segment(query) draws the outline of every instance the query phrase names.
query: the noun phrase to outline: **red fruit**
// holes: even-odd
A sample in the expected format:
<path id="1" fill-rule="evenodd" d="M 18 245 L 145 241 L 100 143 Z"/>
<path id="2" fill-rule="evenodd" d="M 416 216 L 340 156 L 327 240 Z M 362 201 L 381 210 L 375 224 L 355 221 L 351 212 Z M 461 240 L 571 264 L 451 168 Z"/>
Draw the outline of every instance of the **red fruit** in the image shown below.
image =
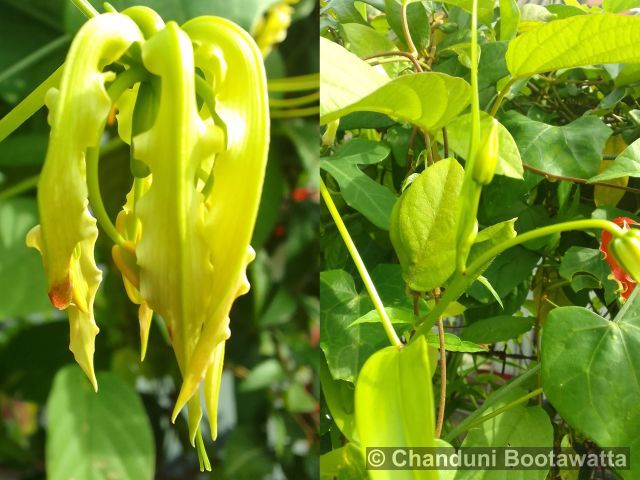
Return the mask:
<path id="1" fill-rule="evenodd" d="M 304 201 L 308 199 L 311 193 L 309 189 L 302 187 L 298 187 L 300 188 L 296 188 L 292 191 L 291 196 L 292 200 L 296 202 L 300 202 Z"/>

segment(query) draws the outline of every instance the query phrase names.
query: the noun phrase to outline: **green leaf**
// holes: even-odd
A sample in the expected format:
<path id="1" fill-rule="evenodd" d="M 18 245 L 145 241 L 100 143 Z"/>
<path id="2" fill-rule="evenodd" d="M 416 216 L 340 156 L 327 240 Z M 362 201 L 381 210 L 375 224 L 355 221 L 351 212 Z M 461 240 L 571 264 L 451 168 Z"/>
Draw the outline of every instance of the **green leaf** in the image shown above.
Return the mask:
<path id="1" fill-rule="evenodd" d="M 520 20 L 520 13 L 517 2 L 514 0 L 499 0 L 500 16 L 500 40 L 510 40 L 516 36 Z"/>
<path id="2" fill-rule="evenodd" d="M 553 447 L 553 427 L 548 415 L 541 406 L 526 407 L 522 406 L 516 406 L 495 417 L 484 422 L 477 428 L 470 429 L 462 444 L 462 448 L 483 447 Z M 458 470 L 454 480 L 507 480 L 515 478 L 522 480 L 544 480 L 548 475 L 548 470 L 488 470 L 484 471 L 472 470 Z M 486 412 L 488 413 L 526 394 L 523 389 L 515 389 L 510 394 L 506 400 L 496 404 Z"/>
<path id="3" fill-rule="evenodd" d="M 35 199 L 27 198 L 15 198 L 5 202 L 0 202 L 0 319 L 23 316 L 38 313 L 52 314 L 52 308 L 47 295 L 47 285 L 38 253 L 26 246 L 25 241 L 26 234 L 37 222 L 37 207 Z"/>
<path id="4" fill-rule="evenodd" d="M 332 377 L 326 362 L 322 357 L 320 367 L 320 379 L 322 387 L 322 392 L 332 418 L 344 436 L 351 442 L 357 442 L 357 434 L 355 430 L 354 403 L 354 388 L 353 384 L 341 380 L 337 380 Z"/>
<path id="5" fill-rule="evenodd" d="M 602 158 L 602 154 L 607 140 L 611 134 L 611 129 L 595 116 L 584 116 L 564 126 L 554 126 L 533 120 L 512 110 L 501 117 L 502 122 L 512 134 L 518 146 L 523 162 L 546 172 L 556 175 L 580 178 L 589 178 L 595 175 Z"/>
<path id="6" fill-rule="evenodd" d="M 429 447 L 434 445 L 434 408 L 432 386 L 428 380 L 431 376 L 427 343 L 423 336 L 402 348 L 387 347 L 372 355 L 361 370 L 356 386 L 355 399 L 356 424 L 362 452 L 366 454 L 366 447 L 400 446 L 405 447 Z M 373 480 L 438 480 L 438 473 L 434 471 L 401 471 L 369 470 L 369 477 Z"/>
<path id="7" fill-rule="evenodd" d="M 631 470 L 619 472 L 627 479 L 637 478 L 640 471 L 640 438 L 637 434 L 640 429 L 640 411 L 637 400 L 640 396 L 640 384 L 638 380 L 640 365 L 640 290 L 636 289 L 612 322 L 584 308 L 576 307 L 565 307 L 553 309 L 546 320 L 542 338 L 542 383 L 545 393 L 554 407 L 571 426 L 589 437 L 601 447 L 626 446 L 631 448 Z"/>
<path id="8" fill-rule="evenodd" d="M 356 102 L 375 91 L 382 86 L 390 79 L 375 69 L 355 55 L 336 43 L 322 37 L 320 37 L 320 59 L 321 64 L 320 75 L 320 114 L 321 118 Z M 322 125 L 330 121 L 321 121 Z M 357 78 L 357 82 L 352 80 Z"/>
<path id="9" fill-rule="evenodd" d="M 419 51 L 428 47 L 430 38 L 430 32 L 429 13 L 424 5 L 420 2 L 411 2 L 407 7 L 407 22 L 412 40 L 415 46 Z M 406 44 L 401 20 L 401 4 L 403 0 L 385 0 L 385 8 L 386 18 L 391 28 L 402 44 Z"/>
<path id="10" fill-rule="evenodd" d="M 493 14 L 494 2 L 491 0 L 478 0 L 478 19 L 487 25 L 490 25 L 493 19 Z M 459 7 L 469 13 L 473 12 L 472 11 L 472 0 L 444 0 L 443 3 Z"/>
<path id="11" fill-rule="evenodd" d="M 500 306 L 500 307 L 504 309 L 504 304 L 503 306 L 502 300 L 499 295 L 486 277 L 485 277 L 481 275 L 477 277 L 477 281 L 481 284 L 489 291 Z"/>
<path id="12" fill-rule="evenodd" d="M 607 181 L 621 177 L 627 176 L 636 177 L 640 177 L 640 139 L 635 141 L 619 154 L 611 164 L 601 173 L 594 176 L 589 179 L 590 182 L 603 181 Z"/>
<path id="13" fill-rule="evenodd" d="M 626 11 L 631 9 L 640 7 L 640 0 L 603 0 L 602 7 L 606 12 L 617 13 Z"/>
<path id="14" fill-rule="evenodd" d="M 286 374 L 281 364 L 278 360 L 272 358 L 264 361 L 255 366 L 250 372 L 248 376 L 244 379 L 239 388 L 242 391 L 253 391 L 269 387 L 271 385 L 286 378 Z"/>
<path id="15" fill-rule="evenodd" d="M 46 450 L 46 462 L 47 478 L 51 480 L 109 480 L 114 478 L 150 480 L 154 477 L 155 456 L 152 430 L 141 400 L 133 389 L 113 374 L 106 373 L 98 374 L 100 393 L 95 393 L 79 368 L 74 365 L 63 369 L 56 375 L 47 406 L 48 422 Z"/>
<path id="16" fill-rule="evenodd" d="M 334 449 L 320 456 L 320 480 L 361 480 L 367 477 L 367 472 L 364 460 L 360 451 L 353 443 L 348 443 L 342 447 Z"/>
<path id="17" fill-rule="evenodd" d="M 499 150 L 499 160 L 496 167 L 496 174 L 518 179 L 523 179 L 523 173 L 522 160 L 516 142 L 507 128 L 498 122 Z M 447 129 L 449 144 L 449 148 L 459 156 L 466 159 L 469 152 L 469 134 L 471 122 L 471 115 L 466 114 L 456 118 L 447 125 Z M 481 112 L 481 122 L 480 126 L 482 135 L 490 128 L 492 121 L 492 117 L 484 112 Z"/>
<path id="18" fill-rule="evenodd" d="M 354 0 L 330 0 L 320 13 L 325 13 L 328 11 L 332 11 L 335 15 L 338 21 L 343 24 L 348 23 L 358 23 L 365 24 L 365 21 L 354 4 Z"/>
<path id="19" fill-rule="evenodd" d="M 397 47 L 385 36 L 379 32 L 368 26 L 357 23 L 347 23 L 341 25 L 348 44 L 349 50 L 362 58 L 381 52 L 397 50 Z M 383 64 L 382 66 L 389 76 L 393 77 L 398 75 L 402 68 L 402 64 L 397 62 Z M 410 66 L 412 64 L 405 64 Z"/>
<path id="20" fill-rule="evenodd" d="M 287 410 L 292 413 L 311 413 L 315 411 L 318 405 L 317 400 L 306 390 L 305 386 L 297 382 L 292 382 L 285 391 L 285 403 Z"/>
<path id="21" fill-rule="evenodd" d="M 360 308 L 360 299 L 352 277 L 347 272 L 340 270 L 320 272 L 321 322 L 321 335 L 320 346 L 325 354 L 331 374 L 334 379 L 354 382 L 361 367 L 369 356 L 383 346 L 389 344 L 381 324 L 363 324 L 350 328 L 350 324 L 361 315 Z"/>
<path id="22" fill-rule="evenodd" d="M 577 292 L 585 288 L 591 289 L 596 288 L 605 288 L 605 299 L 608 303 L 613 301 L 617 296 L 616 292 L 619 288 L 617 282 L 609 277 L 611 274 L 611 269 L 605 261 L 603 254 L 599 249 L 593 249 L 584 247 L 572 246 L 566 252 L 563 256 L 560 264 L 559 273 L 561 277 L 571 282 L 572 289 Z"/>
<path id="23" fill-rule="evenodd" d="M 470 97 L 470 86 L 462 79 L 444 74 L 431 72 L 407 75 L 390 80 L 342 47 L 321 37 L 321 64 L 320 87 L 321 91 L 320 110 L 320 123 L 324 124 L 356 111 L 366 111 L 382 113 L 402 121 L 409 122 L 428 131 L 435 130 L 445 125 L 454 118 L 468 105 Z"/>
<path id="24" fill-rule="evenodd" d="M 445 351 L 462 352 L 472 353 L 474 352 L 487 351 L 487 348 L 472 342 L 464 340 L 453 334 L 447 332 L 444 336 Z M 439 335 L 434 333 L 427 334 L 427 341 L 429 346 L 439 349 L 440 345 L 439 339 Z"/>
<path id="25" fill-rule="evenodd" d="M 342 145 L 332 157 L 326 157 L 321 160 L 320 167 L 331 174 L 340 186 L 342 196 L 347 204 L 361 213 L 376 226 L 385 230 L 389 229 L 389 219 L 396 197 L 390 190 L 363 173 L 357 165 L 370 165 L 378 163 L 388 157 L 390 150 L 386 145 L 377 142 L 358 139 L 354 139 Z"/>
<path id="26" fill-rule="evenodd" d="M 480 320 L 474 322 L 464 328 L 461 335 L 462 339 L 480 344 L 491 344 L 514 339 L 527 332 L 533 327 L 533 317 L 520 317 L 504 315 Z"/>
<path id="27" fill-rule="evenodd" d="M 384 307 L 392 323 L 397 324 L 413 324 L 415 321 L 415 317 L 412 311 L 406 309 L 390 307 Z M 371 323 L 382 322 L 379 313 L 374 309 L 363 315 L 350 324 L 350 327 L 365 323 Z"/>
<path id="28" fill-rule="evenodd" d="M 501 298 L 505 298 L 513 289 L 530 277 L 540 257 L 539 255 L 520 246 L 517 246 L 506 251 L 499 255 L 491 264 L 487 269 L 484 274 L 491 283 L 497 293 Z M 494 297 L 492 293 L 488 291 L 484 285 L 477 282 L 468 289 L 468 294 L 477 300 L 483 303 L 488 303 L 492 302 Z"/>
<path id="29" fill-rule="evenodd" d="M 634 47 L 640 43 L 640 18 L 604 13 L 596 15 L 580 15 L 550 22 L 532 30 L 512 40 L 506 55 L 507 65 L 513 77 L 518 78 L 549 71 L 588 65 L 615 63 L 640 63 L 640 50 Z"/>
<path id="30" fill-rule="evenodd" d="M 399 198 L 392 212 L 390 234 L 392 243 L 402 266 L 403 277 L 408 287 L 415 291 L 426 292 L 443 285 L 455 270 L 455 246 L 458 198 L 465 172 L 455 159 L 444 159 L 427 168 Z"/>

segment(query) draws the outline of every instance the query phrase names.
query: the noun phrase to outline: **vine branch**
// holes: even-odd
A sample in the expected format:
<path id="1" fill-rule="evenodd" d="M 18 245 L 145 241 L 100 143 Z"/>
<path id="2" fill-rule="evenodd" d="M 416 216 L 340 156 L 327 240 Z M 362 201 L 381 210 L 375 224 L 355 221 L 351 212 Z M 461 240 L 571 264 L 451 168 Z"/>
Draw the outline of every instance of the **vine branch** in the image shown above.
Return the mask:
<path id="1" fill-rule="evenodd" d="M 549 178 L 581 184 L 595 185 L 622 190 L 640 195 L 640 189 L 625 186 L 607 182 L 590 182 L 585 179 L 567 176 L 558 175 L 550 173 L 527 164 L 523 163 L 523 168 L 536 174 Z"/>

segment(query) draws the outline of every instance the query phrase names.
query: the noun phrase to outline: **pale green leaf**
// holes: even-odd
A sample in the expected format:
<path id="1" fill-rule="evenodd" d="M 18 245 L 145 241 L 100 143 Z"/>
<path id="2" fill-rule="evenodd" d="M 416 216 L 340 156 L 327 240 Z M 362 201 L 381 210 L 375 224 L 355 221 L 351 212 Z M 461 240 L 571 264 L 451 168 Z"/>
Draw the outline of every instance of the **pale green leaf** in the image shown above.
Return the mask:
<path id="1" fill-rule="evenodd" d="M 496 174 L 519 179 L 523 179 L 523 171 L 522 162 L 517 144 L 509 131 L 500 123 L 498 123 L 499 147 L 499 159 L 496 169 Z M 447 126 L 449 148 L 460 157 L 467 158 L 469 151 L 469 135 L 471 119 L 471 115 L 462 115 L 450 122 Z M 492 123 L 492 117 L 484 112 L 481 112 L 481 135 L 488 130 Z"/>
<path id="2" fill-rule="evenodd" d="M 403 270 L 403 277 L 409 288 L 415 291 L 424 292 L 442 286 L 455 270 L 455 250 L 450 247 L 455 244 L 458 200 L 464 173 L 459 163 L 453 159 L 444 159 L 427 168 L 398 199 L 391 216 L 391 240 Z"/>
<path id="3" fill-rule="evenodd" d="M 499 0 L 500 18 L 500 40 L 510 40 L 516 35 L 520 20 L 520 13 L 517 2 L 514 0 Z"/>
<path id="4" fill-rule="evenodd" d="M 589 182 L 604 181 L 608 181 L 622 177 L 628 176 L 635 177 L 640 177 L 640 139 L 635 141 L 616 157 L 614 161 L 601 173 L 590 178 Z"/>
<path id="5" fill-rule="evenodd" d="M 481 284 L 491 293 L 495 300 L 499 303 L 500 307 L 504 309 L 504 306 L 501 299 L 499 295 L 486 277 L 485 277 L 481 275 L 477 278 L 477 281 Z"/>
<path id="6" fill-rule="evenodd" d="M 444 345 L 446 351 L 461 352 L 472 353 L 476 352 L 487 351 L 487 348 L 470 341 L 466 341 L 451 333 L 446 332 L 444 336 Z M 440 346 L 439 335 L 434 333 L 427 334 L 427 341 L 429 346 L 438 349 Z"/>
<path id="7" fill-rule="evenodd" d="M 388 52 L 397 50 L 397 47 L 386 36 L 379 32 L 368 26 L 357 23 L 347 23 L 341 25 L 348 44 L 349 50 L 361 58 L 363 58 L 381 52 Z M 402 62 L 394 62 L 390 63 L 386 63 L 381 66 L 387 73 L 390 77 L 395 77 L 403 67 Z M 408 66 L 411 67 L 411 63 L 404 62 L 404 67 Z"/>
<path id="8" fill-rule="evenodd" d="M 422 336 L 402 348 L 388 347 L 380 350 L 370 357 L 361 370 L 356 386 L 355 401 L 356 426 L 359 436 L 361 449 L 364 454 L 367 447 L 427 447 L 434 446 L 434 407 L 431 377 L 427 343 Z M 370 480 L 438 480 L 437 471 L 384 470 L 369 470 Z"/>
<path id="9" fill-rule="evenodd" d="M 602 14 L 581 15 L 553 21 L 519 36 L 510 43 L 506 58 L 508 67 L 513 77 L 518 78 L 559 69 L 598 64 L 617 63 L 640 63 L 640 51 L 637 47 L 640 42 L 640 17 L 626 16 L 604 13 Z"/>
<path id="10" fill-rule="evenodd" d="M 603 0 L 602 7 L 606 12 L 617 13 L 640 7 L 640 0 Z"/>
<path id="11" fill-rule="evenodd" d="M 134 390 L 113 374 L 97 374 L 101 392 L 96 393 L 77 366 L 67 366 L 56 375 L 47 405 L 48 422 L 46 449 L 46 470 L 48 480 L 101 480 L 124 479 L 151 480 L 154 476 L 155 457 L 153 435 L 143 404 Z"/>

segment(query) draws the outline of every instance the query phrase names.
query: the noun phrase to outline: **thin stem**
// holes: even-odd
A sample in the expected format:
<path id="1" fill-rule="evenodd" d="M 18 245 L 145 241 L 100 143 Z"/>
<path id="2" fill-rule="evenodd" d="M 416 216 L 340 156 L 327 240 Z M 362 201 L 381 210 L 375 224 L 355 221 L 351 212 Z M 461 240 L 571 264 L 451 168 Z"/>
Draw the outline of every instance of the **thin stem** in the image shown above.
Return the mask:
<path id="1" fill-rule="evenodd" d="M 200 428 L 198 428 L 196 435 L 196 448 L 201 472 L 206 471 L 212 471 L 211 464 L 207 454 L 202 435 Z"/>
<path id="2" fill-rule="evenodd" d="M 512 247 L 541 237 L 572 230 L 582 230 L 601 229 L 609 232 L 616 238 L 621 235 L 622 229 L 610 221 L 595 219 L 587 219 L 561 223 L 552 225 L 526 232 L 503 242 L 486 251 L 482 254 L 468 266 L 466 272 L 457 274 L 454 279 L 449 285 L 441 299 L 425 317 L 413 336 L 412 341 L 420 335 L 429 333 L 431 327 L 444 312 L 449 305 L 460 297 L 469 285 L 488 263 L 504 251 Z"/>
<path id="3" fill-rule="evenodd" d="M 589 182 L 589 180 L 573 177 L 558 175 L 547 172 L 527 164 L 523 163 L 523 168 L 532 172 L 533 173 L 558 180 L 567 181 L 580 184 L 597 185 L 610 188 L 622 190 L 640 195 L 640 189 L 625 186 L 607 182 Z"/>
<path id="4" fill-rule="evenodd" d="M 526 402 L 530 399 L 535 397 L 543 392 L 543 388 L 539 388 L 528 393 L 504 406 L 497 409 L 488 414 L 483 416 L 467 425 L 464 431 L 469 430 L 480 425 L 486 421 L 491 419 L 521 404 Z"/>
<path id="5" fill-rule="evenodd" d="M 111 221 L 104 206 L 100 192 L 98 168 L 100 150 L 99 146 L 96 147 L 88 147 L 86 155 L 86 174 L 89 199 L 93 213 L 101 227 L 114 243 L 123 247 L 125 240 L 117 230 Z"/>
<path id="6" fill-rule="evenodd" d="M 417 56 L 418 52 L 416 47 L 412 39 L 409 28 L 407 16 L 408 0 L 403 0 L 401 8 L 401 20 L 403 35 L 408 48 L 413 56 Z"/>
<path id="7" fill-rule="evenodd" d="M 468 177 L 472 173 L 476 155 L 480 141 L 480 113 L 479 102 L 478 79 L 478 44 L 477 40 L 478 32 L 477 25 L 478 21 L 477 8 L 477 0 L 473 0 L 472 11 L 471 40 L 471 88 L 472 92 L 471 111 L 471 137 L 470 146 L 467 164 L 465 170 Z"/>
<path id="8" fill-rule="evenodd" d="M 447 378 L 446 371 L 447 373 L 446 364 L 446 355 L 444 339 L 444 329 L 442 317 L 438 318 L 438 331 L 440 347 L 440 376 L 441 374 L 440 383 L 440 401 L 438 414 L 435 434 L 436 438 L 440 438 L 442 431 L 444 420 L 446 398 Z"/>
<path id="9" fill-rule="evenodd" d="M 493 117 L 495 117 L 502 102 L 517 79 L 512 77 L 504 87 L 503 87 L 495 101 L 492 107 L 490 114 Z"/>
<path id="10" fill-rule="evenodd" d="M 468 430 L 470 425 L 482 416 L 483 412 L 487 410 L 494 404 L 498 402 L 502 399 L 509 396 L 514 391 L 522 387 L 526 387 L 538 373 L 541 367 L 537 364 L 502 387 L 492 393 L 491 397 L 475 410 L 442 438 L 447 442 L 451 442 L 461 433 Z"/>
<path id="11" fill-rule="evenodd" d="M 317 90 L 319 87 L 319 73 L 313 73 L 299 76 L 282 78 L 268 80 L 268 90 L 271 92 L 289 92 L 311 90 Z"/>
<path id="12" fill-rule="evenodd" d="M 397 56 L 403 57 L 412 63 L 416 72 L 423 72 L 423 68 L 412 54 L 397 50 L 399 51 L 386 51 L 380 52 L 370 55 L 363 57 L 363 60 L 368 60 L 378 58 L 380 57 Z"/>
<path id="13" fill-rule="evenodd" d="M 87 18 L 91 18 L 99 15 L 99 12 L 90 4 L 88 0 L 71 0 L 75 7 L 79 9 Z"/>
<path id="14" fill-rule="evenodd" d="M 449 148 L 448 135 L 446 127 L 443 127 L 442 129 L 443 141 L 444 157 L 447 158 L 449 157 Z"/>
<path id="15" fill-rule="evenodd" d="M 31 177 L 29 177 L 6 189 L 0 192 L 0 201 L 3 201 L 23 193 L 37 187 L 38 182 L 39 178 L 39 174 L 38 174 Z"/>
<path id="16" fill-rule="evenodd" d="M 320 92 L 313 92 L 313 93 L 293 98 L 278 99 L 274 98 L 269 98 L 269 103 L 270 107 L 280 107 L 284 108 L 297 107 L 311 103 L 319 100 L 320 96 Z"/>
<path id="17" fill-rule="evenodd" d="M 5 116 L 0 121 L 0 143 L 18 128 L 44 105 L 46 93 L 52 88 L 58 86 L 62 77 L 64 64 L 62 65 Z"/>
<path id="18" fill-rule="evenodd" d="M 0 75 L 0 83 L 19 73 L 23 70 L 39 62 L 48 56 L 53 52 L 64 46 L 70 42 L 70 36 L 64 35 L 49 43 L 32 53 L 26 56 L 19 61 L 15 63 L 5 70 Z"/>
<path id="19" fill-rule="evenodd" d="M 381 319 L 383 327 L 392 345 L 398 347 L 402 347 L 402 343 L 394 330 L 392 323 L 376 290 L 375 286 L 349 233 L 322 179 L 320 179 L 320 188 L 321 194 L 330 213 L 355 264 L 368 292 L 371 299 Z"/>
<path id="20" fill-rule="evenodd" d="M 285 118 L 300 117 L 318 115 L 319 113 L 319 109 L 318 105 L 313 107 L 295 109 L 281 110 L 271 110 L 270 114 L 271 118 Z"/>

